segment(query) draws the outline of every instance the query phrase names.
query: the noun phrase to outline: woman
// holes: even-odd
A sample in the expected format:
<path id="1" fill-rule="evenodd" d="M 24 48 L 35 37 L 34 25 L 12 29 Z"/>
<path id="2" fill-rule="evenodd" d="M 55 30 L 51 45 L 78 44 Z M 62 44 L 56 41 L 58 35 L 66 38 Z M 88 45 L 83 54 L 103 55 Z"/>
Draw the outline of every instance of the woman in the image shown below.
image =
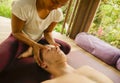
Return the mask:
<path id="1" fill-rule="evenodd" d="M 54 40 L 52 36 L 52 32 L 56 24 L 62 20 L 63 16 L 63 14 L 60 8 L 60 7 L 65 5 L 68 1 L 69 0 L 17 0 L 12 3 L 12 23 L 12 34 L 0 45 L 0 49 L 3 49 L 1 50 L 0 51 L 0 57 L 3 57 L 1 58 L 0 59 L 0 63 L 3 63 L 1 64 L 0 65 L 0 71 L 1 71 L 5 68 L 6 68 L 9 63 L 10 65 L 11 58 L 15 57 L 15 58 L 19 57 L 19 55 L 28 49 L 30 55 L 31 51 L 33 52 L 34 58 L 38 65 L 40 65 L 39 52 L 39 50 L 42 48 L 47 48 L 45 49 L 49 48 L 43 45 L 44 44 L 48 43 L 55 46 L 60 46 L 60 48 L 63 48 L 63 52 L 64 52 L 67 54 L 70 50 L 70 49 L 69 45 L 63 42 L 58 40 Z M 42 36 L 43 33 L 45 39 L 43 39 L 41 41 Z M 3 46 L 7 44 L 7 48 L 3 48 L 6 46 Z M 4 58 L 3 56 L 4 54 Z M 67 46 L 64 46 L 65 45 Z"/>

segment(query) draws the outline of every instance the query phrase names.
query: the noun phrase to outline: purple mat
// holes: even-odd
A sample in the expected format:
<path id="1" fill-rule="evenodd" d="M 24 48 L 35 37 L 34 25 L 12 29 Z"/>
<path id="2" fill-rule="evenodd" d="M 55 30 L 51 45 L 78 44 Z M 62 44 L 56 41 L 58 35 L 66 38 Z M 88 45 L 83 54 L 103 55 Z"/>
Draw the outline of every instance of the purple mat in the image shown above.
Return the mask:
<path id="1" fill-rule="evenodd" d="M 99 71 L 103 73 L 107 76 L 112 80 L 115 82 L 113 83 L 120 83 L 120 75 L 117 74 L 119 73 L 117 73 L 114 71 L 113 71 L 100 63 L 101 62 L 98 62 L 90 57 L 86 54 L 82 52 L 79 51 L 81 50 L 77 51 L 71 52 L 67 55 L 68 59 L 68 62 L 72 67 L 77 68 L 78 68 L 84 65 L 88 65 Z"/>
<path id="2" fill-rule="evenodd" d="M 18 59 L 14 60 L 13 64 L 12 64 L 5 70 L 1 73 L 0 74 L 0 83 L 39 83 L 45 80 L 50 79 L 50 74 L 44 70 L 39 67 L 38 66 L 34 61 L 33 57 L 28 57 L 30 58 L 26 58 L 19 60 Z"/>

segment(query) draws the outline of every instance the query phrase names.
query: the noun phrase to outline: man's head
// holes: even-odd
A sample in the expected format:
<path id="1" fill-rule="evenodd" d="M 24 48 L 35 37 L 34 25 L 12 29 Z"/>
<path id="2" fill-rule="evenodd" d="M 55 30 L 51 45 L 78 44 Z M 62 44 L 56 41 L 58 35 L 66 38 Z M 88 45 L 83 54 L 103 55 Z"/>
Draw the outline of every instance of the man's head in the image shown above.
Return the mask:
<path id="1" fill-rule="evenodd" d="M 48 45 L 49 49 L 41 49 L 40 52 L 40 56 L 42 63 L 42 65 L 41 65 L 43 68 L 47 66 L 47 67 L 54 66 L 58 65 L 59 64 L 63 63 L 67 61 L 66 55 L 58 48 L 60 47 L 51 46 L 53 45 Z"/>

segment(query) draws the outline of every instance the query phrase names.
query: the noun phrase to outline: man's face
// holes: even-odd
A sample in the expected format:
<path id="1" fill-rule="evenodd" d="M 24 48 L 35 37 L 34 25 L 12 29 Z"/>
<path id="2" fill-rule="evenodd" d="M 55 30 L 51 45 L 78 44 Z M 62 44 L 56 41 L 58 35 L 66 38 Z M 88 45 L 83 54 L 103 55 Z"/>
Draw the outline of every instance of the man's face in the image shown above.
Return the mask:
<path id="1" fill-rule="evenodd" d="M 54 64 L 64 62 L 66 62 L 67 58 L 66 60 L 66 55 L 58 48 L 60 47 L 50 46 L 49 45 L 49 49 L 45 50 L 47 49 L 43 49 L 42 51 L 42 55 L 43 61 L 49 64 Z"/>

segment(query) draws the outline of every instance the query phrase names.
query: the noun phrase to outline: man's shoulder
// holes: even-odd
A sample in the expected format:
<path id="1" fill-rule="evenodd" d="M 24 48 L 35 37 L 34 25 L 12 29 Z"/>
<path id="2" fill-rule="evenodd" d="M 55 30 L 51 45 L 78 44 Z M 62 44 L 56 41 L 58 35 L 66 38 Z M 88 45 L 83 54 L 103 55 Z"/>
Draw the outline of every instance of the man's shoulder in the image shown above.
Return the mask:
<path id="1" fill-rule="evenodd" d="M 47 80 L 40 83 L 55 83 L 55 82 L 52 78 L 51 80 Z"/>
<path id="2" fill-rule="evenodd" d="M 80 71 L 91 70 L 95 70 L 95 69 L 87 65 L 83 65 L 85 66 L 82 66 L 77 69 L 75 69 L 79 72 Z"/>
<path id="3" fill-rule="evenodd" d="M 67 74 L 53 79 L 45 81 L 46 82 L 41 82 L 44 83 L 95 83 L 95 82 L 91 80 L 84 76 L 74 73 L 69 73 L 71 74 Z"/>
<path id="4" fill-rule="evenodd" d="M 113 83 L 113 81 L 103 73 L 98 70 L 96 70 L 96 69 L 89 66 L 83 66 L 77 69 L 77 73 L 86 77 L 90 79 L 99 83 L 106 83 L 106 81 L 109 83 Z"/>

